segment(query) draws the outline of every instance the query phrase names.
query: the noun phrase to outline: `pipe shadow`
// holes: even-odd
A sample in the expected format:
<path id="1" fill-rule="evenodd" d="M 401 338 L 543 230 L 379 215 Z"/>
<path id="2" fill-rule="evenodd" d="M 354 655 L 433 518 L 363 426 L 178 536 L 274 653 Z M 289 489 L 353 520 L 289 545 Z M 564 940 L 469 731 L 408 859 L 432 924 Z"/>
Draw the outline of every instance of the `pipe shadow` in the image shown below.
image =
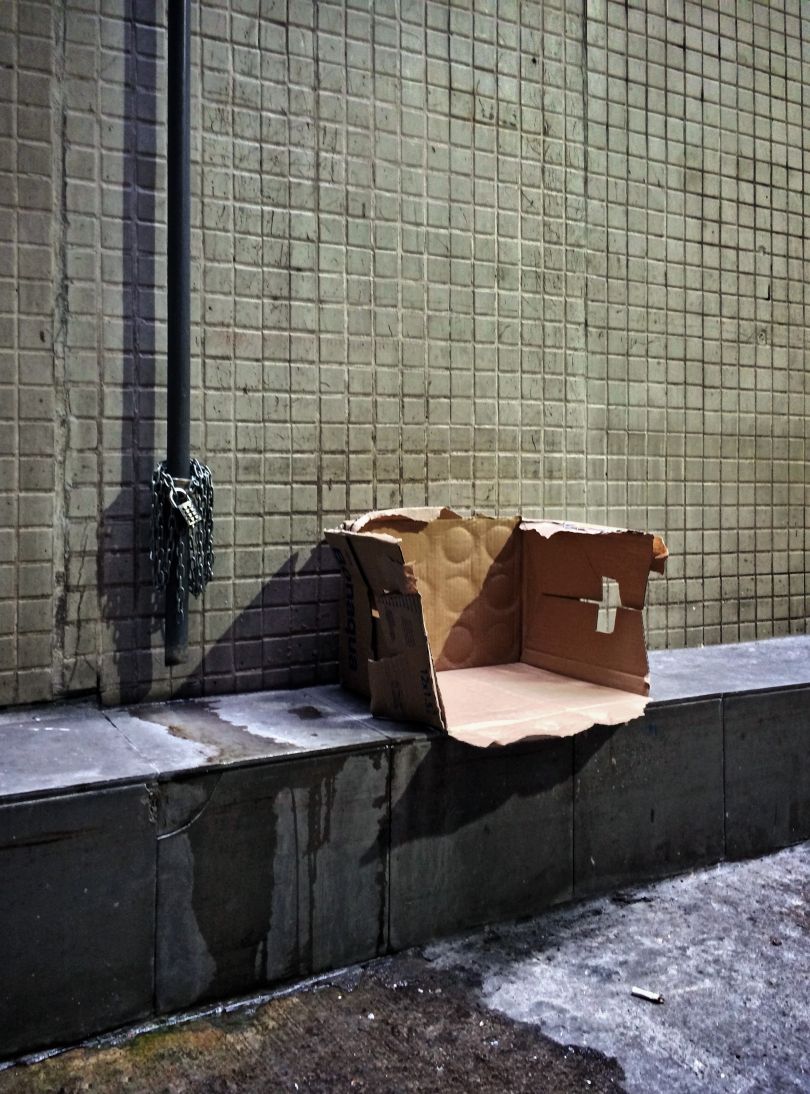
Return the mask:
<path id="1" fill-rule="evenodd" d="M 98 531 L 98 579 L 101 621 L 110 633 L 102 659 L 100 683 L 102 692 L 114 690 L 127 701 L 142 699 L 149 693 L 153 682 L 152 635 L 160 627 L 149 559 L 151 475 L 155 463 L 157 355 L 155 327 L 158 296 L 157 215 L 159 101 L 157 92 L 160 58 L 153 46 L 162 37 L 157 8 L 125 0 L 124 25 L 124 145 L 121 160 L 121 316 L 123 343 L 120 367 L 110 366 L 111 377 L 102 376 L 102 389 L 118 402 L 113 416 L 105 408 L 103 446 L 109 452 L 117 440 L 117 470 L 104 474 L 104 483 L 120 487 L 116 496 L 103 510 Z M 107 428 L 120 431 L 114 439 L 107 434 Z"/>

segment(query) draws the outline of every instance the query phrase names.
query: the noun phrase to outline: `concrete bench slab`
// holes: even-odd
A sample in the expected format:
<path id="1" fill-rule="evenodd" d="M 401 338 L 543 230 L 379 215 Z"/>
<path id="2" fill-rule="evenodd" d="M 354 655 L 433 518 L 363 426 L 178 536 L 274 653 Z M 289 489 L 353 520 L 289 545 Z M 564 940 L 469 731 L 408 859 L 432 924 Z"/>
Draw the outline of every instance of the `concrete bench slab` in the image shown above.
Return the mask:
<path id="1" fill-rule="evenodd" d="M 728 696 L 724 705 L 726 786 L 725 791 L 726 825 L 726 854 L 731 858 L 754 856 L 810 838 L 810 688 L 745 696 Z"/>
<path id="2" fill-rule="evenodd" d="M 110 789 L 0 806 L 0 953 L 3 959 L 0 980 L 0 1059 L 45 1045 L 69 1042 L 146 1017 L 153 1012 L 153 980 L 156 836 L 151 796 L 144 785 Z"/>
<path id="3" fill-rule="evenodd" d="M 656 878 L 721 860 L 724 854 L 722 703 L 717 699 L 670 705 L 650 705 L 645 717 L 617 727 L 594 727 L 574 739 L 574 890 L 577 897 L 600 893 L 646 878 Z"/>
<path id="4" fill-rule="evenodd" d="M 13 708 L 0 713 L 0 802 L 35 798 L 93 787 L 102 787 L 154 776 L 154 768 L 116 729 L 107 716 L 97 705 L 83 701 L 28 708 Z"/>
<path id="5" fill-rule="evenodd" d="M 478 749 L 443 736 L 432 740 L 406 743 L 394 750 L 391 801 L 391 947 L 398 949 L 473 925 L 530 914 L 572 896 L 572 740 L 539 741 L 501 749 Z"/>
<path id="6" fill-rule="evenodd" d="M 373 719 L 363 701 L 331 686 L 101 710 L 85 702 L 0 712 L 0 928 L 4 961 L 0 1005 L 0 1058 L 94 1034 L 143 1017 L 255 990 L 281 980 L 335 967 L 483 923 L 530 914 L 556 902 L 691 868 L 724 857 L 758 854 L 810 837 L 810 639 L 799 637 L 710 649 L 651 653 L 653 700 L 644 718 L 623 727 L 596 727 L 573 740 L 537 742 L 496 750 L 475 750 L 427 729 Z"/>

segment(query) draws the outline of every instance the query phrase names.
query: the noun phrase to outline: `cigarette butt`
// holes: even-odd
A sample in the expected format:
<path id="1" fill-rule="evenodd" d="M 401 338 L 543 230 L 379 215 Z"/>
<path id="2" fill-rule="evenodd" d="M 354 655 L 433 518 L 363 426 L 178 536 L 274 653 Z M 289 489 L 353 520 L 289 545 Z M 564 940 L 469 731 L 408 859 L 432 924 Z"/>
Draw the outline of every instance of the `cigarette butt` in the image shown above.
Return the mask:
<path id="1" fill-rule="evenodd" d="M 661 1004 L 664 1002 L 664 998 L 660 993 L 651 991 L 640 987 L 633 986 L 631 989 L 631 995 L 652 1003 Z"/>

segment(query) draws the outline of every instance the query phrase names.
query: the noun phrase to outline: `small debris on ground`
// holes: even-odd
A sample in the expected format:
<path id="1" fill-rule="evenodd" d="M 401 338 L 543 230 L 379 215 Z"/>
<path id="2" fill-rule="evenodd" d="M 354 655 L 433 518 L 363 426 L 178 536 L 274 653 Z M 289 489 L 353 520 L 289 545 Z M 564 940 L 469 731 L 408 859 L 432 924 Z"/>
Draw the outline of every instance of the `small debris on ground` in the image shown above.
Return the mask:
<path id="1" fill-rule="evenodd" d="M 660 993 L 639 987 L 633 986 L 631 989 L 631 995 L 649 1002 L 657 1004 L 663 1004 L 665 998 Z"/>
<path id="2" fill-rule="evenodd" d="M 652 903 L 653 897 L 649 894 L 627 891 L 619 891 L 612 895 L 611 899 L 613 903 L 627 905 L 642 903 Z"/>

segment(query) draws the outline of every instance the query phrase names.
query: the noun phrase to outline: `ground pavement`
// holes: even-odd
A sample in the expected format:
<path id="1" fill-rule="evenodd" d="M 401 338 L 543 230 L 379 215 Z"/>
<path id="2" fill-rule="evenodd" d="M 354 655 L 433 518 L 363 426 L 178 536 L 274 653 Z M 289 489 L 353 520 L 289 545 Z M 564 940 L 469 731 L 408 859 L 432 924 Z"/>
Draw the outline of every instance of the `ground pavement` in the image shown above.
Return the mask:
<path id="1" fill-rule="evenodd" d="M 616 895 L 565 907 L 521 923 L 491 928 L 328 976 L 276 995 L 104 1041 L 0 1072 L 0 1094 L 46 1091 L 240 1092 L 357 1090 L 471 1092 L 657 1091 L 804 1092 L 810 1091 L 810 843 L 765 858 L 721 866 Z M 635 986 L 664 998 L 659 1004 L 632 995 Z"/>

